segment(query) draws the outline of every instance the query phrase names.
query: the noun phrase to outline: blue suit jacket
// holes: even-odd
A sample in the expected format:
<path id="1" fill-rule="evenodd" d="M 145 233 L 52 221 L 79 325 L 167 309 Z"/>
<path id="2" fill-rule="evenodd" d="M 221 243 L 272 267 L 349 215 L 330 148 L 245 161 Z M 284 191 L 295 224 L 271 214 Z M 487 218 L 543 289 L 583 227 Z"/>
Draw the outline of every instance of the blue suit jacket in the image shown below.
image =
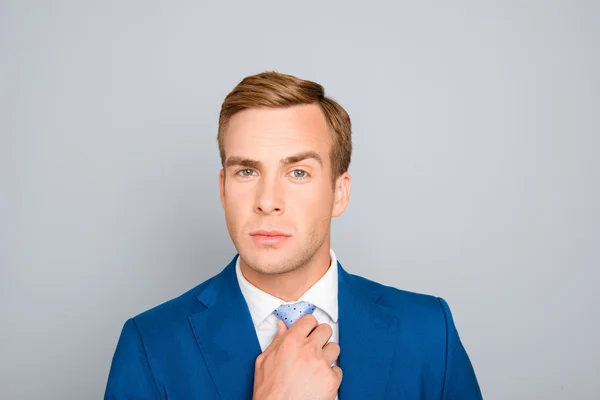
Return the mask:
<path id="1" fill-rule="evenodd" d="M 212 399 L 235 400 L 252 398 L 255 360 L 261 351 L 248 308 L 237 283 L 234 259 L 222 272 L 179 297 L 128 320 L 124 326 L 113 359 L 104 399 Z M 412 293 L 385 286 L 348 273 L 338 264 L 339 277 L 338 288 L 340 363 L 343 374 L 339 395 L 340 400 L 417 399 L 469 400 L 482 398 L 472 366 L 458 336 L 448 305 L 440 298 Z"/>

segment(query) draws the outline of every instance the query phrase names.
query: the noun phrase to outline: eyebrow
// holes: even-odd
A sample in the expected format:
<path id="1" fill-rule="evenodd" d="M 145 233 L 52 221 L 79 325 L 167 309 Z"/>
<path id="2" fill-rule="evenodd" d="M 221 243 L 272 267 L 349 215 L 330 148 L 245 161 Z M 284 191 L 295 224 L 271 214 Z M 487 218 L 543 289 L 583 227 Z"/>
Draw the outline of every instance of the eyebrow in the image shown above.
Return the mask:
<path id="1" fill-rule="evenodd" d="M 280 164 L 285 165 L 289 165 L 297 163 L 307 159 L 313 159 L 317 161 L 323 167 L 323 161 L 319 154 L 313 151 L 306 151 L 284 158 L 280 160 Z M 254 169 L 259 169 L 262 164 L 260 161 L 254 160 L 248 158 L 233 156 L 226 159 L 225 167 L 237 166 L 241 166 Z"/>

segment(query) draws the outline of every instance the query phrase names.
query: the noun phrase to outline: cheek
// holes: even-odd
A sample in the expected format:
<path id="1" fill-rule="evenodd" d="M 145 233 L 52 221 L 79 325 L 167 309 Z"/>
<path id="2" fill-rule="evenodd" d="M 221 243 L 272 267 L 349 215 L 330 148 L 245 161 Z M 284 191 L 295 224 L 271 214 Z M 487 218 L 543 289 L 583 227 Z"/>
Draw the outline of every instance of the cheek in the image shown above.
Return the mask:
<path id="1" fill-rule="evenodd" d="M 317 219 L 330 218 L 333 204 L 333 192 L 325 188 L 319 188 L 315 187 L 310 190 L 296 190 L 289 193 L 288 198 L 288 210 L 293 215 L 302 215 L 303 219 L 307 221 L 313 221 Z"/>
<path id="2" fill-rule="evenodd" d="M 238 203 L 242 203 L 249 198 L 251 193 L 253 189 L 252 185 L 248 184 L 241 184 L 238 182 L 226 181 L 224 188 L 224 193 L 226 201 L 231 204 Z M 232 180 L 234 179 L 230 178 Z"/>
<path id="3" fill-rule="evenodd" d="M 240 190 L 240 185 L 233 185 L 227 186 L 226 184 L 224 195 L 224 207 L 227 218 L 231 220 L 231 222 L 236 222 L 249 208 L 249 202 L 252 197 L 247 191 Z"/>

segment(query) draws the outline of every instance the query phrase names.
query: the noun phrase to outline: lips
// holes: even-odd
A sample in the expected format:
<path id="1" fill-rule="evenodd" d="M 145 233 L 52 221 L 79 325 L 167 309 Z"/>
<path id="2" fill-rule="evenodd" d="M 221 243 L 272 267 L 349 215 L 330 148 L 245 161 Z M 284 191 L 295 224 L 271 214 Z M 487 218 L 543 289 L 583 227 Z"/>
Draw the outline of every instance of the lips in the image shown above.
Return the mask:
<path id="1" fill-rule="evenodd" d="M 278 245 L 283 243 L 292 236 L 284 232 L 273 230 L 258 230 L 250 233 L 250 235 L 255 243 L 258 245 L 271 245 L 269 246 Z"/>
<path id="2" fill-rule="evenodd" d="M 292 235 L 283 232 L 274 230 L 270 231 L 264 230 L 258 230 L 250 233 L 251 236 L 259 236 L 276 237 L 280 236 L 285 237 L 289 237 Z"/>

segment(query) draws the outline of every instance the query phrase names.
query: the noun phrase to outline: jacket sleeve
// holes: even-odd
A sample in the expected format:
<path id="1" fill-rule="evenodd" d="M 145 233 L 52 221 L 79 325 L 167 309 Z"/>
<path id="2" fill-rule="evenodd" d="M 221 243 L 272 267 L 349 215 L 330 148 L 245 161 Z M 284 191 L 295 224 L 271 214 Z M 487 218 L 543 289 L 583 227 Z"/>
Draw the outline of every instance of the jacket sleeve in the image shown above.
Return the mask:
<path id="1" fill-rule="evenodd" d="M 129 319 L 125 324 L 123 328 L 114 354 L 110 370 L 104 400 L 152 400 L 161 398 L 149 364 L 146 352 L 137 325 L 133 319 Z"/>
<path id="2" fill-rule="evenodd" d="M 442 400 L 481 400 L 482 396 L 473 367 L 465 350 L 461 342 L 453 320 L 451 312 L 448 305 L 443 299 L 439 298 L 444 314 L 446 322 L 446 363 L 444 385 L 442 395 Z"/>

